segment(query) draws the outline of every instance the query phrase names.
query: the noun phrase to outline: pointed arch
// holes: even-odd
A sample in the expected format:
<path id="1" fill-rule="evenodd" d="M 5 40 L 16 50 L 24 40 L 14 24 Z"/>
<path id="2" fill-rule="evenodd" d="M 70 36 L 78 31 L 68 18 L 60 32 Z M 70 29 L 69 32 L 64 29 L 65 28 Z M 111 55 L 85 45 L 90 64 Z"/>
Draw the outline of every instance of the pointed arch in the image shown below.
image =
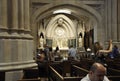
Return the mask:
<path id="1" fill-rule="evenodd" d="M 49 23 L 47 26 L 46 31 L 46 36 L 48 37 L 52 37 L 53 36 L 53 32 L 56 28 L 57 26 L 58 28 L 58 19 L 61 18 L 62 18 L 64 23 L 62 24 L 62 28 L 66 31 L 67 37 L 75 37 L 76 36 L 75 32 L 75 28 L 72 21 L 66 16 L 62 14 L 58 15 L 56 15 Z"/>

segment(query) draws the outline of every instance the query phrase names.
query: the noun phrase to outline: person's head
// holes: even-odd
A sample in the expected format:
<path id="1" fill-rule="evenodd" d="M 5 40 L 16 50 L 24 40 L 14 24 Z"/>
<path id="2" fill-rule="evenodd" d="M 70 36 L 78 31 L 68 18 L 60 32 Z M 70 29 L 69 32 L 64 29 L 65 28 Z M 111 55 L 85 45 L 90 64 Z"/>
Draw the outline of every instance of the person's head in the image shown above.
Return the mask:
<path id="1" fill-rule="evenodd" d="M 103 49 L 103 48 L 99 42 L 95 42 L 94 45 L 94 52 L 96 55 L 97 51 L 98 51 L 102 49 Z"/>
<path id="2" fill-rule="evenodd" d="M 114 48 L 117 49 L 118 49 L 117 45 L 114 45 Z"/>
<path id="3" fill-rule="evenodd" d="M 89 76 L 91 81 L 103 81 L 104 77 L 106 74 L 106 69 L 102 64 L 98 63 L 94 63 L 91 67 L 89 72 Z"/>
<path id="4" fill-rule="evenodd" d="M 48 45 L 46 44 L 44 44 L 44 48 L 48 48 Z"/>
<path id="5" fill-rule="evenodd" d="M 99 48 L 100 47 L 100 43 L 99 42 L 95 42 L 94 46 L 97 48 Z"/>
<path id="6" fill-rule="evenodd" d="M 72 48 L 73 46 L 74 45 L 70 45 L 69 48 Z"/>

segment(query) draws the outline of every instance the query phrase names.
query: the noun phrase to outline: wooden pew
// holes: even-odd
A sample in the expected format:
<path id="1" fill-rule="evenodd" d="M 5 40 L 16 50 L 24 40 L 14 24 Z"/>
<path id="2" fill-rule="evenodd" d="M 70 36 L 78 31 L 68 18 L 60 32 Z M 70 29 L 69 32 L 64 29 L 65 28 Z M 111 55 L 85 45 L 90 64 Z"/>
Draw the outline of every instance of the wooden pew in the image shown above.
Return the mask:
<path id="1" fill-rule="evenodd" d="M 61 76 L 62 74 L 62 67 L 61 62 L 54 62 L 49 65 L 56 70 Z"/>
<path id="2" fill-rule="evenodd" d="M 108 68 L 107 75 L 110 76 L 120 76 L 120 70 L 115 69 L 111 68 Z"/>
<path id="3" fill-rule="evenodd" d="M 38 62 L 38 72 L 39 70 L 38 74 L 39 72 L 39 77 L 48 77 L 48 72 L 49 74 L 48 68 L 49 62 L 45 62 L 47 61 L 43 62 Z"/>
<path id="4" fill-rule="evenodd" d="M 117 69 L 120 70 L 120 59 L 115 59 L 117 58 L 113 59 L 108 58 L 107 57 L 106 62 L 109 68 Z"/>
<path id="5" fill-rule="evenodd" d="M 54 68 L 50 66 L 50 74 L 49 81 L 79 81 L 84 77 L 64 77 L 57 72 Z"/>
<path id="6" fill-rule="evenodd" d="M 24 72 L 23 79 L 27 79 L 38 78 L 39 77 L 39 73 L 38 69 L 28 68 L 26 69 L 24 69 L 23 72 Z"/>
<path id="7" fill-rule="evenodd" d="M 119 81 L 120 79 L 120 70 L 114 69 L 109 67 L 108 69 L 107 67 L 107 75 L 110 81 Z"/>
<path id="8" fill-rule="evenodd" d="M 71 66 L 70 61 L 63 61 L 62 64 L 61 64 L 63 69 L 62 70 L 62 75 L 63 77 L 67 76 L 68 73 L 71 77 Z"/>
<path id="9" fill-rule="evenodd" d="M 58 73 L 64 77 L 67 76 L 68 73 L 71 77 L 71 65 L 70 61 L 64 61 L 62 62 L 50 64 Z"/>
<path id="10" fill-rule="evenodd" d="M 52 81 L 64 81 L 63 75 L 62 77 L 53 67 L 49 66 L 49 74 L 50 72 L 49 76 L 50 74 L 49 80 Z"/>
<path id="11" fill-rule="evenodd" d="M 17 81 L 40 81 L 42 80 L 36 78 L 34 79 L 21 79 Z"/>
<path id="12" fill-rule="evenodd" d="M 115 63 L 114 65 L 114 69 L 116 69 L 120 70 L 120 61 L 119 63 Z"/>
<path id="13" fill-rule="evenodd" d="M 64 81 L 79 81 L 84 77 L 64 77 Z"/>
<path id="14" fill-rule="evenodd" d="M 111 81 L 120 81 L 120 76 L 108 76 L 108 79 Z"/>
<path id="15" fill-rule="evenodd" d="M 83 68 L 79 67 L 75 65 L 72 65 L 72 72 L 77 76 L 86 76 L 87 75 L 89 71 Z"/>
<path id="16" fill-rule="evenodd" d="M 88 58 L 84 58 L 79 62 L 81 62 L 79 66 L 79 67 L 89 70 L 92 65 L 95 61 Z"/>

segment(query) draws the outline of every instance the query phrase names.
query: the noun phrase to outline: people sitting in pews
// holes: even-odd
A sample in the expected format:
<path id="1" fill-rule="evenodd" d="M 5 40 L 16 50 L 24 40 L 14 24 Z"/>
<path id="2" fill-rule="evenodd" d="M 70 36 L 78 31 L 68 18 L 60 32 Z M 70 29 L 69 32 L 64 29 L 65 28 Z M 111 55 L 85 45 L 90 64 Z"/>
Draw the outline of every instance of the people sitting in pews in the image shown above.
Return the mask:
<path id="1" fill-rule="evenodd" d="M 55 50 L 55 52 L 58 52 L 59 51 L 59 47 L 57 46 Z"/>
<path id="2" fill-rule="evenodd" d="M 41 48 L 41 50 L 38 54 L 37 57 L 37 61 L 39 73 L 39 77 L 47 77 L 48 75 L 48 64 L 47 64 L 49 60 L 50 62 L 50 50 L 47 44 L 45 44 L 44 47 L 43 51 Z"/>
<path id="3" fill-rule="evenodd" d="M 103 48 L 100 43 L 101 42 L 95 42 L 94 45 L 94 52 L 96 56 L 98 52 L 98 51 L 103 49 Z"/>
<path id="4" fill-rule="evenodd" d="M 48 45 L 46 44 L 44 44 L 44 50 L 45 60 L 47 61 L 51 60 L 50 59 L 49 50 L 50 52 Z"/>
<path id="5" fill-rule="evenodd" d="M 112 48 L 112 52 L 109 53 L 109 56 L 111 59 L 116 58 L 119 56 L 119 50 L 117 46 L 118 45 L 114 45 L 113 50 Z"/>
<path id="6" fill-rule="evenodd" d="M 99 61 L 103 63 L 105 63 L 105 56 L 109 56 L 108 55 L 112 50 L 112 40 L 109 41 L 108 49 L 103 49 L 103 47 L 98 43 L 100 42 L 96 43 L 96 47 L 93 49 L 95 49 L 95 53 L 97 58 L 97 61 Z"/>
<path id="7" fill-rule="evenodd" d="M 109 44 L 108 49 L 104 50 L 98 50 L 98 53 L 110 53 L 112 50 L 112 40 L 109 40 Z"/>
<path id="8" fill-rule="evenodd" d="M 109 79 L 105 76 L 106 74 L 106 69 L 102 64 L 98 63 L 94 63 L 91 67 L 89 72 L 85 77 L 80 80 L 83 81 L 109 81 Z"/>
<path id="9" fill-rule="evenodd" d="M 37 54 L 37 62 L 43 62 L 45 58 L 45 57 L 44 53 L 42 49 L 41 48 Z"/>
<path id="10" fill-rule="evenodd" d="M 77 49 L 74 48 L 73 45 L 71 45 L 68 51 L 68 56 L 74 59 L 75 61 L 76 59 Z"/>
<path id="11" fill-rule="evenodd" d="M 54 55 L 58 55 L 58 52 L 60 52 L 59 47 L 60 46 L 57 46 L 54 52 Z"/>

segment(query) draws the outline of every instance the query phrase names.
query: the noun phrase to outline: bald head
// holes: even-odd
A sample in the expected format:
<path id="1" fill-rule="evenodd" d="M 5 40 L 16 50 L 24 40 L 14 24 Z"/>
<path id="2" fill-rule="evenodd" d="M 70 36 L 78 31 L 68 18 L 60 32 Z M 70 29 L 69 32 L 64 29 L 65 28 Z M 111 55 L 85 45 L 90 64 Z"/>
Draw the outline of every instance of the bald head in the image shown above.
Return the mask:
<path id="1" fill-rule="evenodd" d="M 102 64 L 98 63 L 94 63 L 91 67 L 90 71 L 89 72 L 89 76 L 91 81 L 103 81 L 104 79 L 105 74 L 106 76 L 106 69 Z"/>
<path id="2" fill-rule="evenodd" d="M 102 64 L 98 63 L 95 63 L 91 66 L 90 71 L 96 72 L 95 71 L 97 70 L 106 71 L 106 69 Z"/>

